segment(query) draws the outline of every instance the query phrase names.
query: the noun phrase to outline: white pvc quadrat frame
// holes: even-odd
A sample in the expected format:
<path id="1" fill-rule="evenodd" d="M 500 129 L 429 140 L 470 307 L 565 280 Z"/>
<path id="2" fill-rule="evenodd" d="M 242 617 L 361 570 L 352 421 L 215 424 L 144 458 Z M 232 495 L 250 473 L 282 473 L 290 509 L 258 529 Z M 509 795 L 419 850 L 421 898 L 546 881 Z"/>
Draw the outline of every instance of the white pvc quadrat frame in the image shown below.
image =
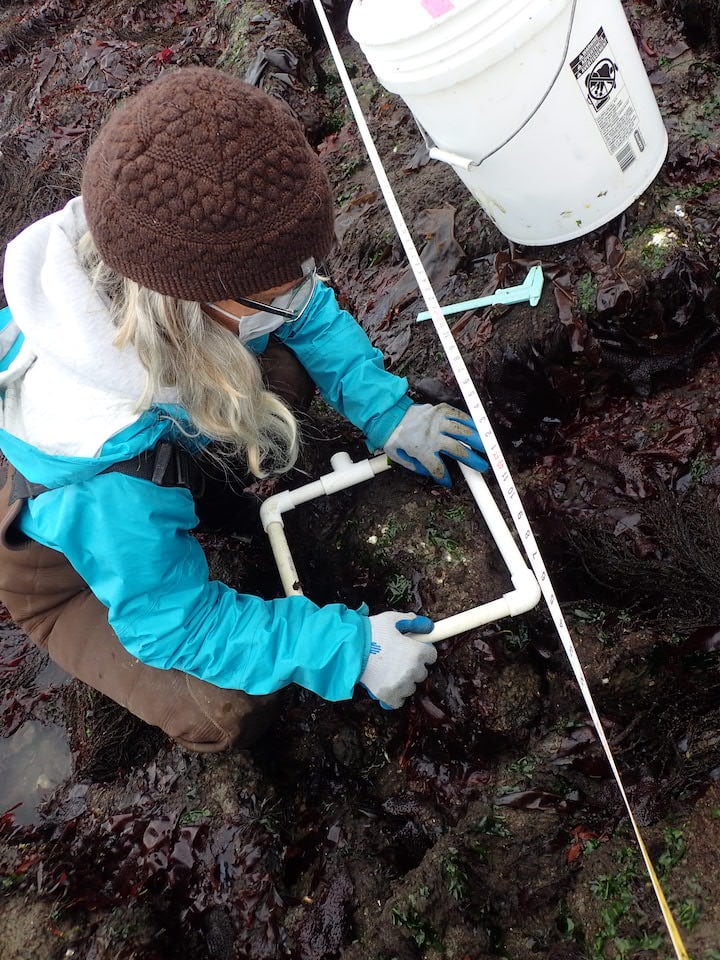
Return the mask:
<path id="1" fill-rule="evenodd" d="M 541 591 L 534 574 L 527 564 L 481 474 L 459 463 L 466 481 L 508 570 L 514 589 L 499 598 L 436 622 L 431 633 L 417 638 L 430 642 L 436 642 L 494 621 L 523 614 L 536 606 L 541 598 Z M 373 478 L 391 468 L 392 464 L 385 454 L 354 463 L 346 452 L 338 452 L 331 457 L 332 471 L 319 479 L 293 490 L 281 492 L 268 498 L 261 506 L 260 517 L 271 546 L 286 596 L 304 595 L 284 530 L 283 514 L 299 505 L 324 495 L 328 496 Z"/>

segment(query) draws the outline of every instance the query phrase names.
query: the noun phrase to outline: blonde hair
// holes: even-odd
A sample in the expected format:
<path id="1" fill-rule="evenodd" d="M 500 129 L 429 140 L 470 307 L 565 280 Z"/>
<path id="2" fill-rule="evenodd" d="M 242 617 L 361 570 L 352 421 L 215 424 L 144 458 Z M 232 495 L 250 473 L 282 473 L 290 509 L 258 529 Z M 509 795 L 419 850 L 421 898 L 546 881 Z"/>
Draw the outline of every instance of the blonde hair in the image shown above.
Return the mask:
<path id="1" fill-rule="evenodd" d="M 138 412 L 149 409 L 160 390 L 169 387 L 177 390 L 179 404 L 185 409 L 197 432 L 217 442 L 215 457 L 224 462 L 238 455 L 244 458 L 250 471 L 257 477 L 289 470 L 297 459 L 299 439 L 296 419 L 279 397 L 265 388 L 257 358 L 232 332 L 206 315 L 199 303 L 181 300 L 154 292 L 116 273 L 103 261 L 88 230 L 78 241 L 78 255 L 93 284 L 108 297 L 111 316 L 118 330 L 114 343 L 117 347 L 133 346 L 146 371 L 145 389 L 138 401 Z"/>

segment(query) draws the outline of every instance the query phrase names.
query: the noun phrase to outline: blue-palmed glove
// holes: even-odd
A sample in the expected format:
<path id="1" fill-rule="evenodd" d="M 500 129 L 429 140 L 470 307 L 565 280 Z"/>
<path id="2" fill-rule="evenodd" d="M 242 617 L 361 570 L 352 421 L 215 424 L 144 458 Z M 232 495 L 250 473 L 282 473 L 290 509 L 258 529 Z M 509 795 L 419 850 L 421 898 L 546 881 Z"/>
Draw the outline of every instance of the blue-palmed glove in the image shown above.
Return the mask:
<path id="1" fill-rule="evenodd" d="M 358 681 L 385 709 L 395 709 L 401 707 L 405 699 L 415 692 L 416 685 L 422 682 L 428 675 L 427 666 L 437 660 L 437 651 L 434 644 L 416 639 L 411 634 L 429 634 L 433 628 L 433 622 L 425 617 L 395 612 L 386 612 L 369 618 L 372 632 L 370 653 L 364 670 Z"/>
<path id="2" fill-rule="evenodd" d="M 445 456 L 463 463 L 476 470 L 483 471 L 488 469 L 488 462 L 479 454 L 484 452 L 484 447 L 470 415 L 445 403 L 436 405 L 424 404 L 411 406 L 386 442 L 383 449 L 392 460 L 419 474 L 431 477 L 444 487 L 450 487 L 452 482 L 446 464 L 440 457 Z"/>

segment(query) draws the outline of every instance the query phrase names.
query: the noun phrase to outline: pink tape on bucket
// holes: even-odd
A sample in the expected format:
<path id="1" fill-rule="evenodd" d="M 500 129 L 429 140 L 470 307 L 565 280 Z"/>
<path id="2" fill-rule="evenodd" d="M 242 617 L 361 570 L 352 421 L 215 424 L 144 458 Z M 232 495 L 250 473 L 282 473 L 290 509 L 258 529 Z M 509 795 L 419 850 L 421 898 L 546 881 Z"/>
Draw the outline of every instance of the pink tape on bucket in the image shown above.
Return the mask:
<path id="1" fill-rule="evenodd" d="M 437 18 L 445 14 L 454 9 L 454 3 L 450 0 L 421 0 L 422 5 L 433 18 Z"/>

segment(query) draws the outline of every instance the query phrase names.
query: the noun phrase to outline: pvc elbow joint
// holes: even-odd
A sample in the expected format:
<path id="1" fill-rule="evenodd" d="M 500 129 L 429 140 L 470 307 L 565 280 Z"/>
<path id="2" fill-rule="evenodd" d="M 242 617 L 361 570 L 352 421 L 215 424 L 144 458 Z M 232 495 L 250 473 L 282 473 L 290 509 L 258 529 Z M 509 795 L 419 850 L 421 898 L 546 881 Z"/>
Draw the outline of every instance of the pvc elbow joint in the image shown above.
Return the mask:
<path id="1" fill-rule="evenodd" d="M 282 491 L 264 501 L 260 508 L 260 518 L 263 526 L 263 530 L 267 532 L 269 525 L 273 523 L 279 523 L 283 526 L 282 514 L 294 508 L 294 504 L 288 491 Z"/>
<path id="2" fill-rule="evenodd" d="M 505 594 L 504 598 L 507 602 L 510 616 L 517 616 L 527 612 L 536 606 L 541 597 L 541 590 L 535 575 L 528 567 L 513 574 L 511 578 L 515 589 L 511 593 Z"/>

